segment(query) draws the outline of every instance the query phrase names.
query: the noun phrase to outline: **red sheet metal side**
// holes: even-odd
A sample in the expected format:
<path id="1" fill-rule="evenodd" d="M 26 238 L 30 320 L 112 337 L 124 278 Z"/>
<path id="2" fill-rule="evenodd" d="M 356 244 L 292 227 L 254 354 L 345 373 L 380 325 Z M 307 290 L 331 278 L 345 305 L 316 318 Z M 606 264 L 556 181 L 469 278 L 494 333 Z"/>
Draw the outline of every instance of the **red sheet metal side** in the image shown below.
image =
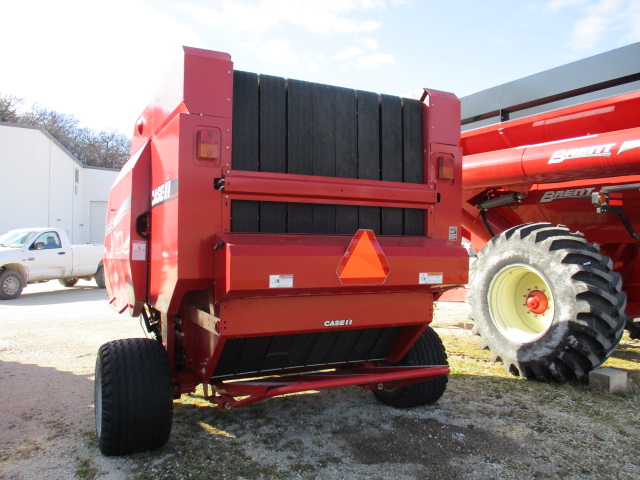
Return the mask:
<path id="1" fill-rule="evenodd" d="M 586 136 L 546 144 L 529 146 L 465 156 L 464 160 L 463 185 L 465 189 L 488 187 L 506 187 L 519 184 L 551 183 L 581 179 L 585 180 L 607 176 L 640 175 L 640 127 L 626 130 Z"/>
<path id="2" fill-rule="evenodd" d="M 179 309 L 184 293 L 191 290 L 211 290 L 214 278 L 213 251 L 213 233 L 223 231 L 221 220 L 223 193 L 213 188 L 215 179 L 221 177 L 230 164 L 233 65 L 228 54 L 207 51 L 185 47 L 179 76 L 164 98 L 160 99 L 144 113 L 142 119 L 151 112 L 154 117 L 145 125 L 143 134 L 153 135 L 151 153 L 153 168 L 148 194 L 151 198 L 151 218 L 149 288 L 149 304 L 161 312 L 174 315 Z M 207 143 L 206 149 L 201 148 L 203 143 Z"/>
<path id="3" fill-rule="evenodd" d="M 111 306 L 121 313 L 127 310 L 130 316 L 139 316 L 147 297 L 147 280 L 148 240 L 135 230 L 137 218 L 145 215 L 149 208 L 150 174 L 150 144 L 146 142 L 135 154 L 122 169 L 110 191 L 107 213 L 107 223 L 105 231 L 105 249 L 104 262 L 106 286 Z"/>
<path id="4" fill-rule="evenodd" d="M 467 280 L 467 268 L 468 256 L 465 249 L 452 247 L 448 241 L 421 237 L 377 237 L 378 242 L 390 269 L 387 277 L 381 285 L 362 286 L 353 281 L 348 287 L 339 280 L 338 268 L 352 238 L 347 236 L 307 235 L 224 234 L 219 236 L 216 264 L 216 300 L 221 301 L 228 298 L 266 297 L 288 295 L 302 295 L 351 293 L 355 291 L 402 291 L 439 290 L 444 285 L 466 284 Z M 270 284 L 271 279 L 280 275 L 287 275 L 290 283 L 284 288 Z"/>
<path id="5" fill-rule="evenodd" d="M 155 92 L 155 96 L 137 120 L 134 128 L 131 151 L 133 154 L 149 138 L 160 132 L 172 118 L 181 113 L 189 113 L 230 117 L 232 106 L 230 100 L 232 86 L 233 70 L 230 54 L 187 47 L 182 47 L 172 55 L 162 83 L 162 91 Z"/>
<path id="6" fill-rule="evenodd" d="M 433 313 L 433 294 L 427 291 L 377 294 L 359 293 L 336 295 L 317 295 L 238 299 L 229 299 L 220 304 L 218 318 L 192 308 L 182 313 L 185 344 L 188 354 L 185 365 L 187 369 L 196 372 L 198 380 L 189 377 L 181 378 L 181 392 L 191 391 L 199 382 L 207 383 L 213 374 L 226 342 L 231 339 L 293 334 L 300 334 L 387 327 L 402 327 L 400 334 L 388 356 L 389 363 L 396 363 L 403 357 L 431 321 Z"/>
<path id="7" fill-rule="evenodd" d="M 231 118 L 181 114 L 173 119 L 154 139 L 152 151 L 154 168 L 152 174 L 151 184 L 156 200 L 151 205 L 151 253 L 149 302 L 161 312 L 174 313 L 179 309 L 184 293 L 191 290 L 212 290 L 214 278 L 214 256 L 215 234 L 222 231 L 222 216 L 223 192 L 214 188 L 214 180 L 221 177 L 226 164 L 230 164 L 230 151 L 226 148 L 231 142 Z M 219 158 L 209 159 L 199 158 L 196 149 L 198 139 L 202 131 L 215 133 L 220 145 Z"/>
<path id="8" fill-rule="evenodd" d="M 462 151 L 459 146 L 460 131 L 459 127 L 460 111 L 460 101 L 454 94 L 425 88 L 421 100 L 424 104 L 423 111 L 423 143 L 425 174 L 424 183 L 437 193 L 438 204 L 426 210 L 425 235 L 446 240 L 455 244 L 460 245 L 462 237 L 460 230 L 461 220 L 461 211 L 459 207 L 462 202 Z M 444 173 L 444 165 L 453 170 L 453 176 Z"/>
<path id="9" fill-rule="evenodd" d="M 558 110 L 468 131 L 462 133 L 461 142 L 465 156 L 527 145 L 537 144 L 579 137 L 589 134 L 596 134 L 628 129 L 640 126 L 640 117 L 636 114 L 640 109 L 640 92 L 634 92 Z"/>
<path id="10" fill-rule="evenodd" d="M 437 202 L 437 194 L 428 185 L 381 181 L 317 176 L 231 170 L 225 175 L 224 191 L 231 199 L 328 204 L 341 204 L 383 206 L 401 208 L 429 208 Z"/>

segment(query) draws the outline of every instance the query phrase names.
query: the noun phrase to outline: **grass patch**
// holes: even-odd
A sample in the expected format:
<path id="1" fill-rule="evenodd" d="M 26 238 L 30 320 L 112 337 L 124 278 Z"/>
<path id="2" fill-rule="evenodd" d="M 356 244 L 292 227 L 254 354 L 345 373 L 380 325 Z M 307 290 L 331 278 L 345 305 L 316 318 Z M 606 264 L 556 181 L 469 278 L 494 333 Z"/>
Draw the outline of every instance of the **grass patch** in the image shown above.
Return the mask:
<path id="1" fill-rule="evenodd" d="M 78 464 L 75 471 L 75 477 L 80 479 L 87 480 L 93 480 L 98 476 L 99 472 L 93 465 L 90 459 L 83 458 L 79 460 Z"/>

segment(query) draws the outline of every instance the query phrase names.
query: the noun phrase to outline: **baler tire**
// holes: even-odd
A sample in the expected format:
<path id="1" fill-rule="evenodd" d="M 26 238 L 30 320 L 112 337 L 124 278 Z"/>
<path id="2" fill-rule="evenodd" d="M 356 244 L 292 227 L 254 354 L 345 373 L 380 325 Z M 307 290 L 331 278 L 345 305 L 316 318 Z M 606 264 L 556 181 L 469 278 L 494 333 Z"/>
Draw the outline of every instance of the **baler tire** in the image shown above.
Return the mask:
<path id="1" fill-rule="evenodd" d="M 575 233 L 563 226 L 554 226 L 548 223 L 536 223 L 517 226 L 503 232 L 492 239 L 479 254 L 471 269 L 470 281 L 471 289 L 467 299 L 470 306 L 470 319 L 474 322 L 473 332 L 481 337 L 482 346 L 491 350 L 493 361 L 502 361 L 507 372 L 529 379 L 560 382 L 582 379 L 607 359 L 619 343 L 626 323 L 625 309 L 627 296 L 621 289 L 622 283 L 621 276 L 612 270 L 612 260 L 601 254 L 597 245 L 587 242 L 581 233 Z"/>
<path id="2" fill-rule="evenodd" d="M 0 300 L 9 300 L 17 298 L 22 293 L 24 286 L 24 282 L 21 275 L 17 272 L 12 270 L 5 270 L 0 273 Z"/>
<path id="3" fill-rule="evenodd" d="M 62 286 L 67 287 L 72 287 L 76 285 L 80 279 L 76 278 L 62 278 L 57 280 L 59 281 L 59 282 Z"/>
<path id="4" fill-rule="evenodd" d="M 104 269 L 103 265 L 100 265 L 97 270 L 95 276 L 94 274 L 94 279 L 96 283 L 99 288 L 106 288 L 105 277 Z"/>
<path id="5" fill-rule="evenodd" d="M 105 456 L 124 455 L 159 448 L 167 442 L 170 436 L 173 412 L 173 401 L 171 375 L 167 354 L 161 343 L 155 340 L 144 338 L 135 338 L 111 341 L 101 346 L 98 351 L 95 374 L 94 391 L 96 431 L 100 450 Z"/>
<path id="6" fill-rule="evenodd" d="M 448 375 L 437 378 L 396 388 L 384 388 L 372 391 L 377 399 L 385 404 L 398 408 L 408 408 L 427 405 L 435 403 L 445 392 L 448 380 Z M 428 327 L 401 361 L 399 365 L 408 366 L 417 365 L 440 366 L 448 365 L 446 351 L 439 336 L 432 328 Z"/>

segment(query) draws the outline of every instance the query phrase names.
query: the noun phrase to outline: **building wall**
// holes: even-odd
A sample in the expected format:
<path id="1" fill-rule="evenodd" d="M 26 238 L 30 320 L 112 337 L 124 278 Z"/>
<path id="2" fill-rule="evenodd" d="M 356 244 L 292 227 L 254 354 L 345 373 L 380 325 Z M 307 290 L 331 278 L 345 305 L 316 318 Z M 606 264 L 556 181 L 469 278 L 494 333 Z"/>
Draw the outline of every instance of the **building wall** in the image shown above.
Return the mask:
<path id="1" fill-rule="evenodd" d="M 99 219 L 91 218 L 92 202 L 94 212 L 102 207 L 105 212 L 109 189 L 119 172 L 113 170 L 83 166 L 51 136 L 41 129 L 0 123 L 0 207 L 0 233 L 16 228 L 45 226 L 64 228 L 73 243 L 89 243 L 97 238 L 102 242 L 104 227 L 103 220 L 100 234 Z"/>

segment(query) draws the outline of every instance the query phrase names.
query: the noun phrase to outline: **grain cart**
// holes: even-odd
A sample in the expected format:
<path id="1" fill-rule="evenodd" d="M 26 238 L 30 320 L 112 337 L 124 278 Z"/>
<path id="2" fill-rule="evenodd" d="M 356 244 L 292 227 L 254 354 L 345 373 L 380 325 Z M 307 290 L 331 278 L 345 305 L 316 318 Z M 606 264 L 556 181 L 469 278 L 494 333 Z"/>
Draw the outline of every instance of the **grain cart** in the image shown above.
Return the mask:
<path id="1" fill-rule="evenodd" d="M 143 319 L 151 338 L 111 341 L 98 350 L 95 386 L 96 426 L 101 451 L 111 456 L 160 447 L 170 436 L 173 400 L 203 384 L 205 398 L 223 408 L 235 408 L 278 395 L 343 386 L 359 386 L 372 390 L 378 400 L 399 408 L 434 403 L 444 392 L 449 371 L 444 346 L 430 326 L 434 302 L 444 291 L 467 282 L 468 254 L 460 244 L 461 159 L 459 145 L 459 100 L 451 94 L 428 90 L 419 101 L 234 70 L 229 54 L 185 48 L 173 84 L 143 112 L 136 124 L 130 158 L 110 190 L 104 260 L 110 304 L 117 310 Z"/>
<path id="2" fill-rule="evenodd" d="M 501 360 L 508 371 L 527 378 L 562 381 L 581 378 L 608 358 L 621 338 L 626 323 L 632 339 L 640 337 L 640 325 L 632 320 L 640 315 L 640 265 L 637 261 L 640 230 L 640 44 L 636 44 L 509 83 L 463 98 L 463 229 L 475 248 L 480 251 L 472 269 L 469 298 L 474 327 L 496 360 Z"/>

